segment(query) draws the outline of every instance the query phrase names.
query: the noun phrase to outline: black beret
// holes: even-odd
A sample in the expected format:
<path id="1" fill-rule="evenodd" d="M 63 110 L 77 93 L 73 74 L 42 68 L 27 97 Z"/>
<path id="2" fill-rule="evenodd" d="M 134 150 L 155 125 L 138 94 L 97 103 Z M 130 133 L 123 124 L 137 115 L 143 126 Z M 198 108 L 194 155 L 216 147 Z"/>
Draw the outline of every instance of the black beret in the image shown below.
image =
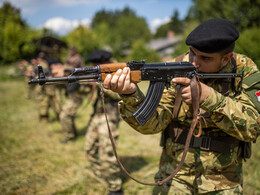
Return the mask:
<path id="1" fill-rule="evenodd" d="M 213 53 L 221 51 L 227 48 L 237 40 L 239 36 L 239 32 L 234 24 L 228 20 L 224 19 L 217 18 L 213 19 L 210 19 L 202 23 L 191 32 L 186 39 L 185 43 L 188 45 L 195 47 L 197 49 L 202 52 L 209 53 Z"/>
<path id="2" fill-rule="evenodd" d="M 40 52 L 37 56 L 37 58 L 45 58 L 46 56 L 44 52 Z"/>
<path id="3" fill-rule="evenodd" d="M 112 53 L 109 52 L 104 50 L 96 50 L 92 52 L 88 55 L 88 61 L 94 63 L 99 63 L 108 62 L 112 56 Z"/>
<path id="4" fill-rule="evenodd" d="M 53 58 L 49 59 L 48 58 L 47 62 L 49 66 L 53 64 L 56 64 L 61 63 L 62 65 L 62 61 L 59 59 L 51 59 Z"/>

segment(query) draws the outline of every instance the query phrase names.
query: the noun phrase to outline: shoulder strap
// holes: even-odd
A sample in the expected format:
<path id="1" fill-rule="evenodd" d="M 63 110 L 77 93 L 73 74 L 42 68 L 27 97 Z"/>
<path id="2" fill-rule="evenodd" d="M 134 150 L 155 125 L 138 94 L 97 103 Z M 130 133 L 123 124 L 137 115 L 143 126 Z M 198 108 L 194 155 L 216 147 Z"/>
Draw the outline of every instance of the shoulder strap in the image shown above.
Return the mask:
<path id="1" fill-rule="evenodd" d="M 178 116 L 179 110 L 182 103 L 182 101 L 180 89 L 181 88 L 177 87 L 177 92 L 174 105 L 173 112 L 173 119 L 176 120 Z M 183 54 L 181 55 L 176 58 L 176 62 L 180 62 L 184 60 L 183 59 L 185 55 L 186 54 Z"/>
<path id="2" fill-rule="evenodd" d="M 161 181 L 159 181 L 155 183 L 148 183 L 138 180 L 130 175 L 121 162 L 117 154 L 115 143 L 112 134 L 110 127 L 108 122 L 107 113 L 104 100 L 104 94 L 102 89 L 103 87 L 101 89 L 101 94 L 103 107 L 106 120 L 110 139 L 114 153 L 115 156 L 118 163 L 120 167 L 128 177 L 140 184 L 154 186 L 160 186 L 174 177 L 180 170 L 183 164 L 187 154 L 190 144 L 193 133 L 198 123 L 200 127 L 200 132 L 196 135 L 194 136 L 200 136 L 201 132 L 201 128 L 199 112 L 199 102 L 201 91 L 200 83 L 199 82 L 198 78 L 194 76 L 191 80 L 191 90 L 192 98 L 193 114 L 193 118 L 186 141 L 182 157 L 180 162 L 175 170 L 173 171 L 171 175 Z"/>

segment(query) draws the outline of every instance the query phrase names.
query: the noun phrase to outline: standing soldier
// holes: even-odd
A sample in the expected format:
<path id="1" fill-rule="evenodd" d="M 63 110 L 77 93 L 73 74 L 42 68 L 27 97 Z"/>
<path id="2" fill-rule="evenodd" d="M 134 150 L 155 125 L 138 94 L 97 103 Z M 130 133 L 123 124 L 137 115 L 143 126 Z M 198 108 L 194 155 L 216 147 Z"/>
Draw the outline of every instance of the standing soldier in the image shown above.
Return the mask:
<path id="1" fill-rule="evenodd" d="M 52 85 L 45 88 L 46 96 L 45 101 L 44 99 L 43 104 L 46 103 L 46 105 L 45 105 L 47 109 L 52 108 L 55 114 L 56 119 L 59 120 L 59 116 L 61 112 L 62 106 L 62 93 L 64 86 L 62 85 Z M 49 59 L 48 62 L 49 68 L 49 72 L 46 73 L 46 76 L 49 77 L 56 77 L 61 76 L 56 74 L 57 70 L 62 69 L 63 69 L 63 63 L 58 59 Z"/>
<path id="2" fill-rule="evenodd" d="M 40 122 L 48 122 L 49 112 L 48 114 L 49 107 L 48 102 L 48 98 L 46 92 L 46 86 L 35 85 L 35 90 L 36 104 L 38 105 L 39 117 Z M 49 69 L 48 64 L 45 58 L 45 54 L 42 52 L 40 52 L 36 58 L 36 63 L 41 65 L 44 71 L 45 72 L 49 72 Z"/>
<path id="3" fill-rule="evenodd" d="M 91 164 L 92 170 L 97 177 L 103 179 L 107 184 L 110 192 L 109 195 L 123 195 L 122 185 L 122 181 L 120 177 L 120 169 L 117 164 L 115 156 L 114 156 L 107 129 L 107 125 L 105 117 L 103 110 L 101 97 L 100 94 L 100 87 L 101 86 L 97 85 L 97 97 L 94 104 L 94 112 L 86 133 L 86 138 L 85 145 L 86 155 Z M 110 127 L 113 132 L 114 140 L 117 140 L 119 133 L 118 129 L 119 119 L 119 114 L 117 104 L 120 99 L 117 93 L 115 93 L 109 90 L 105 90 L 104 93 L 105 99 L 105 103 Z M 103 50 L 96 50 L 89 54 L 88 59 L 91 62 L 93 66 L 106 63 L 111 63 L 110 59 L 112 55 L 111 53 Z"/>
<path id="4" fill-rule="evenodd" d="M 186 44 L 190 46 L 190 51 L 175 60 L 178 61 L 187 61 L 193 64 L 199 72 L 206 73 L 244 73 L 243 81 L 239 78 L 227 80 L 228 79 L 201 79 L 201 95 L 198 96 L 199 100 L 200 113 L 207 123 L 202 125 L 202 136 L 198 137 L 193 136 L 186 158 L 182 167 L 176 176 L 160 186 L 155 186 L 152 194 L 243 194 L 243 159 L 250 157 L 251 150 L 250 145 L 252 141 L 255 141 L 260 132 L 259 125 L 257 119 L 259 120 L 260 102 L 257 98 L 257 93 L 260 89 L 259 84 L 259 71 L 256 65 L 251 59 L 244 55 L 234 53 L 235 41 L 239 38 L 239 33 L 234 24 L 227 20 L 223 19 L 211 19 L 202 23 L 190 33 L 186 40 Z M 146 134 L 150 134 L 163 132 L 163 137 L 162 141 L 163 148 L 161 157 L 159 170 L 155 177 L 155 181 L 161 181 L 172 173 L 180 162 L 184 151 L 185 143 L 193 117 L 192 104 L 191 84 L 189 78 L 173 78 L 171 86 L 167 89 L 165 88 L 161 101 L 155 112 L 145 125 L 140 126 L 134 118 L 133 113 L 144 99 L 144 96 L 135 84 L 130 82 L 130 71 L 128 67 L 123 70 L 118 70 L 114 76 L 108 75 L 104 81 L 104 87 L 122 94 L 123 101 L 120 104 L 120 110 L 122 117 L 126 121 L 135 129 L 139 132 Z M 181 84 L 183 86 L 178 90 L 177 84 Z"/>
<path id="5" fill-rule="evenodd" d="M 64 134 L 65 134 L 64 139 L 60 142 L 65 144 L 66 142 L 74 140 L 77 136 L 77 132 L 75 124 L 75 117 L 78 109 L 82 103 L 83 99 L 82 95 L 79 90 L 81 86 L 77 83 L 73 83 L 68 86 L 66 92 L 67 96 L 66 103 L 63 105 L 62 110 L 60 114 L 60 120 Z M 84 66 L 84 62 L 82 58 L 77 52 L 76 48 L 72 46 L 71 48 L 70 46 L 70 53 L 66 61 L 65 68 L 71 70 L 71 71 L 75 68 L 83 67 Z"/>
<path id="6" fill-rule="evenodd" d="M 82 67 L 84 66 L 84 62 L 82 57 L 77 51 L 76 47 L 74 46 L 70 46 L 69 51 L 70 52 L 68 56 L 67 57 L 66 62 L 65 64 L 69 66 L 72 69 Z"/>

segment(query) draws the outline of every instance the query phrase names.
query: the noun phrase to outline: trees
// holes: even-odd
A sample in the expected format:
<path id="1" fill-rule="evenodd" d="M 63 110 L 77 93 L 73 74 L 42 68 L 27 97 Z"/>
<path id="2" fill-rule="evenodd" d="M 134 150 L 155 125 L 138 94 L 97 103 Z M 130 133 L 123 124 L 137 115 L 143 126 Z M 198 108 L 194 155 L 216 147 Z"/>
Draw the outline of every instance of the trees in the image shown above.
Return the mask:
<path id="1" fill-rule="evenodd" d="M 32 39 L 38 36 L 39 32 L 30 28 L 26 23 L 20 16 L 20 10 L 12 6 L 9 2 L 5 2 L 0 9 L 0 26 L 1 24 L 0 32 L 0 63 L 7 63 L 12 62 L 20 58 L 25 58 L 33 54 L 34 50 L 34 46 L 32 43 Z"/>
<path id="2" fill-rule="evenodd" d="M 69 33 L 65 38 L 66 42 L 70 45 L 72 45 L 76 47 L 78 51 L 84 58 L 86 60 L 88 54 L 92 51 L 98 49 L 102 47 L 102 42 L 95 32 L 92 30 L 86 27 L 84 27 L 80 25 L 80 26 Z"/>
<path id="3" fill-rule="evenodd" d="M 177 34 L 179 34 L 183 33 L 184 29 L 184 23 L 179 17 L 179 12 L 176 10 L 174 10 L 173 14 L 170 21 L 167 23 L 162 25 L 156 30 L 155 37 L 157 38 L 164 37 L 166 36 L 168 31 L 172 30 L 173 31 Z"/>
<path id="4" fill-rule="evenodd" d="M 188 15 L 199 20 L 201 22 L 207 19 L 214 18 L 225 18 L 233 22 L 238 27 L 240 31 L 242 31 L 248 28 L 257 27 L 255 26 L 260 27 L 260 1 L 248 0 L 228 0 L 224 1 L 220 0 L 209 0 L 205 1 L 201 0 L 193 0 L 194 4 L 191 8 Z"/>
<path id="5" fill-rule="evenodd" d="M 136 61 L 143 60 L 147 60 L 147 62 L 160 62 L 161 60 L 161 59 L 158 54 L 154 51 L 150 49 L 145 46 L 145 42 L 141 40 L 136 42 L 133 45 L 132 50 L 129 56 L 128 57 L 127 61 L 135 60 Z"/>
<path id="6" fill-rule="evenodd" d="M 246 55 L 251 58 L 254 62 L 258 64 L 258 68 L 260 68 L 260 63 L 259 49 L 260 41 L 259 37 L 260 29 L 260 1 L 248 0 L 228 0 L 224 1 L 220 0 L 209 0 L 205 1 L 201 0 L 193 0 L 194 4 L 190 9 L 189 13 L 187 16 L 187 21 L 192 21 L 196 20 L 200 22 L 204 21 L 211 18 L 223 18 L 227 19 L 231 21 L 236 25 L 240 32 L 240 37 L 237 42 L 235 50 L 236 52 L 240 52 Z"/>
<path id="7" fill-rule="evenodd" d="M 240 37 L 236 43 L 236 47 L 235 51 L 239 53 L 245 54 L 253 60 L 257 65 L 259 70 L 260 70 L 260 55 L 259 57 L 260 51 L 260 46 L 259 48 L 260 42 L 260 35 L 259 37 L 260 29 L 255 27 L 254 28 L 250 28 L 245 30 L 241 33 L 240 32 Z"/>
<path id="8" fill-rule="evenodd" d="M 112 49 L 115 55 L 119 57 L 123 49 L 129 48 L 138 40 L 142 40 L 149 41 L 152 37 L 151 33 L 147 24 L 144 18 L 137 16 L 134 11 L 127 7 L 121 11 L 117 10 L 113 11 L 108 11 L 104 10 L 104 9 L 96 13 L 94 17 L 91 25 L 100 38 L 103 39 L 105 45 L 109 45 Z"/>

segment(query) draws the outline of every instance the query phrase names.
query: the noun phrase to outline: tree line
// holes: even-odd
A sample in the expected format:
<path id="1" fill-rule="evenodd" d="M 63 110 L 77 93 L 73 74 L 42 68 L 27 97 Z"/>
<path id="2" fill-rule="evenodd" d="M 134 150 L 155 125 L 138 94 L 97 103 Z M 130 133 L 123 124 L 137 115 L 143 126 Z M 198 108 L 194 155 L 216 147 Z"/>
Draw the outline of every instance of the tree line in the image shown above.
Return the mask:
<path id="1" fill-rule="evenodd" d="M 0 64 L 5 64 L 13 62 L 19 59 L 28 59 L 36 56 L 35 39 L 45 36 L 50 35 L 65 41 L 69 45 L 73 45 L 77 47 L 81 55 L 86 59 L 87 54 L 95 49 L 108 48 L 113 52 L 115 57 L 120 60 L 137 59 L 146 59 L 149 61 L 159 61 L 160 59 L 156 52 L 149 49 L 145 46 L 149 40 L 164 37 L 170 29 L 177 35 L 183 36 L 183 40 L 178 44 L 176 49 L 172 56 L 175 57 L 188 50 L 184 42 L 185 38 L 193 28 L 203 21 L 212 18 L 225 18 L 231 21 L 237 26 L 240 31 L 240 36 L 236 46 L 236 52 L 245 54 L 254 60 L 260 68 L 260 48 L 258 47 L 260 44 L 260 1 L 248 0 L 228 0 L 224 1 L 218 0 L 210 0 L 206 1 L 200 0 L 192 0 L 193 4 L 190 8 L 188 14 L 184 19 L 180 19 L 178 11 L 174 10 L 169 22 L 160 26 L 153 35 L 145 19 L 137 15 L 131 8 L 127 7 L 121 10 L 116 10 L 112 11 L 103 9 L 97 12 L 93 18 L 90 27 L 80 26 L 70 32 L 62 37 L 47 29 L 35 29 L 31 27 L 23 20 L 19 9 L 14 7 L 11 3 L 5 2 L 0 9 Z M 128 51 L 132 51 L 128 57 L 125 56 L 123 51 Z"/>

